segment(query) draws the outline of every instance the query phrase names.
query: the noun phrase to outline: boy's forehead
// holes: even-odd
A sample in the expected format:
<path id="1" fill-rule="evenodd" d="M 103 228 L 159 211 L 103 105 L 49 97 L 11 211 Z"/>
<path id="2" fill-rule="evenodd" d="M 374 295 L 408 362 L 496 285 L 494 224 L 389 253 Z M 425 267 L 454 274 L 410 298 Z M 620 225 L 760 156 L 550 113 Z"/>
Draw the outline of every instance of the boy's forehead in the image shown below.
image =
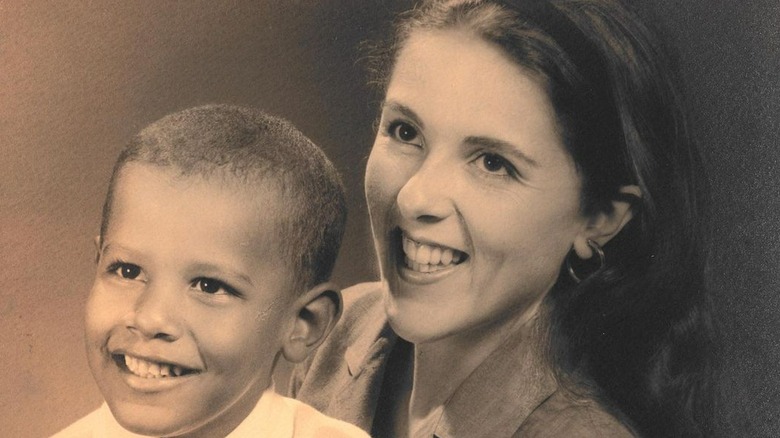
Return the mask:
<path id="1" fill-rule="evenodd" d="M 153 257 L 176 259 L 176 263 L 194 263 L 219 265 L 234 271 L 261 273 L 271 270 L 281 275 L 297 276 L 290 256 L 291 252 L 283 235 L 279 217 L 284 208 L 283 199 L 278 189 L 268 185 L 226 184 L 222 180 L 191 175 L 183 176 L 177 171 L 158 166 L 135 163 L 125 169 L 117 181 L 108 224 L 102 244 L 106 249 L 110 246 L 132 248 Z"/>
<path id="2" fill-rule="evenodd" d="M 259 202 L 264 210 L 270 207 L 273 211 L 276 203 L 281 203 L 284 196 L 284 184 L 279 179 L 269 175 L 264 175 L 247 173 L 238 174 L 226 169 L 217 169 L 201 172 L 194 172 L 174 166 L 168 166 L 142 162 L 132 162 L 126 164 L 119 172 L 113 189 L 115 196 L 118 192 L 127 191 L 134 191 L 159 185 L 180 190 L 186 196 L 187 192 L 197 193 L 203 197 L 211 197 L 222 198 L 228 193 L 234 196 L 245 198 L 247 210 L 254 206 L 252 201 Z M 138 184 L 144 181 L 148 184 Z"/>
<path id="3" fill-rule="evenodd" d="M 146 163 L 133 162 L 125 165 L 118 175 L 113 188 L 109 222 L 120 219 L 119 215 L 127 215 L 132 208 L 152 210 L 160 215 L 190 215 L 190 224 L 194 225 L 207 219 L 205 212 L 221 212 L 224 216 L 222 222 L 226 224 L 233 221 L 253 222 L 259 234 L 269 234 L 264 232 L 270 227 L 277 228 L 285 212 L 283 190 L 279 183 L 270 178 L 255 176 L 237 176 L 227 171 L 212 172 L 208 174 L 186 173 L 177 168 Z M 279 233 L 270 233 L 275 236 Z"/>

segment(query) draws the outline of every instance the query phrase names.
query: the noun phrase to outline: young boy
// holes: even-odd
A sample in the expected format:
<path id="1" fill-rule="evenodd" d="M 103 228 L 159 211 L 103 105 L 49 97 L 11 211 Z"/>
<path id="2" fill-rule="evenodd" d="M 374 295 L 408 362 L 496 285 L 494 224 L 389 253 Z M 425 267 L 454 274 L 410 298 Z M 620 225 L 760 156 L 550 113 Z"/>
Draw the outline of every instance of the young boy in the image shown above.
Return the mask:
<path id="1" fill-rule="evenodd" d="M 90 368 L 107 403 L 61 432 L 55 437 L 119 437 L 144 435 L 172 437 L 367 437 L 359 428 L 330 418 L 301 403 L 273 393 L 271 375 L 280 354 L 291 362 L 301 362 L 328 334 L 340 315 L 340 292 L 329 280 L 345 225 L 345 198 L 337 172 L 322 152 L 289 123 L 248 108 L 214 105 L 189 109 L 166 117 L 144 129 L 119 156 L 110 183 L 97 244 L 97 273 L 86 310 L 86 344 Z"/>

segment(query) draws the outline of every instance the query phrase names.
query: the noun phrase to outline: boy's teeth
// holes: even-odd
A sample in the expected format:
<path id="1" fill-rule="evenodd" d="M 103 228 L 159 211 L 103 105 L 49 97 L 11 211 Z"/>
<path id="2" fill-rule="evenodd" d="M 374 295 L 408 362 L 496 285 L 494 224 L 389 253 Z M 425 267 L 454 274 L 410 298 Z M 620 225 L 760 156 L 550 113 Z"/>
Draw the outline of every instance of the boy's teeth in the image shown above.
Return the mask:
<path id="1" fill-rule="evenodd" d="M 178 376 L 184 375 L 184 370 L 178 366 L 168 364 L 152 362 L 139 358 L 127 355 L 125 355 L 125 364 L 130 372 L 131 372 L 137 376 L 145 378 L 156 378 Z"/>
<path id="2" fill-rule="evenodd" d="M 125 360 L 125 363 L 128 369 L 133 369 L 136 367 L 135 362 L 135 358 L 126 355 L 124 356 Z"/>
<path id="3" fill-rule="evenodd" d="M 420 243 L 403 236 L 402 239 L 403 250 L 405 254 L 405 262 L 406 266 L 413 270 L 426 273 L 439 271 L 461 261 L 465 257 L 462 252 L 448 248 Z"/>

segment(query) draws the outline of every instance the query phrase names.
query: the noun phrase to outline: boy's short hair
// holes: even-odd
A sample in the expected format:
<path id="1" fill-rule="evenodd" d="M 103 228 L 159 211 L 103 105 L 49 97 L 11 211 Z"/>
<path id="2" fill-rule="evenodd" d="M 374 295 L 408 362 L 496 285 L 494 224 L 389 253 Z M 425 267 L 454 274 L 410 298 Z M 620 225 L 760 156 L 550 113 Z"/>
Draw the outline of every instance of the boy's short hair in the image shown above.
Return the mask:
<path id="1" fill-rule="evenodd" d="M 183 110 L 166 116 L 143 129 L 121 152 L 114 167 L 103 209 L 100 236 L 105 236 L 109 223 L 114 188 L 124 166 L 130 163 L 144 163 L 177 170 L 182 176 L 227 177 L 246 185 L 251 190 L 252 186 L 271 183 L 277 190 L 283 211 L 268 213 L 277 216 L 279 249 L 293 265 L 296 285 L 307 288 L 327 280 L 330 276 L 338 253 L 346 222 L 346 205 L 343 185 L 336 169 L 321 150 L 289 122 L 254 108 L 228 105 L 207 105 Z"/>

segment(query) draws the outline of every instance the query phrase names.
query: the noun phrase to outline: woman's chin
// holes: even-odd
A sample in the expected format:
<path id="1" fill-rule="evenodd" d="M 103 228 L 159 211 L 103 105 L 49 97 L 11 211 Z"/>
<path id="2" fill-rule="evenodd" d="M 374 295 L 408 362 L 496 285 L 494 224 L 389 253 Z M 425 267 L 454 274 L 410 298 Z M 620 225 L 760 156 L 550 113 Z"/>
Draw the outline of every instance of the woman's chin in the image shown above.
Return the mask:
<path id="1" fill-rule="evenodd" d="M 451 326 L 452 318 L 444 318 L 440 309 L 432 309 L 428 306 L 423 306 L 415 300 L 408 297 L 398 297 L 387 291 L 384 298 L 386 315 L 390 326 L 399 337 L 414 344 L 420 344 L 432 342 L 449 336 L 454 330 Z"/>

